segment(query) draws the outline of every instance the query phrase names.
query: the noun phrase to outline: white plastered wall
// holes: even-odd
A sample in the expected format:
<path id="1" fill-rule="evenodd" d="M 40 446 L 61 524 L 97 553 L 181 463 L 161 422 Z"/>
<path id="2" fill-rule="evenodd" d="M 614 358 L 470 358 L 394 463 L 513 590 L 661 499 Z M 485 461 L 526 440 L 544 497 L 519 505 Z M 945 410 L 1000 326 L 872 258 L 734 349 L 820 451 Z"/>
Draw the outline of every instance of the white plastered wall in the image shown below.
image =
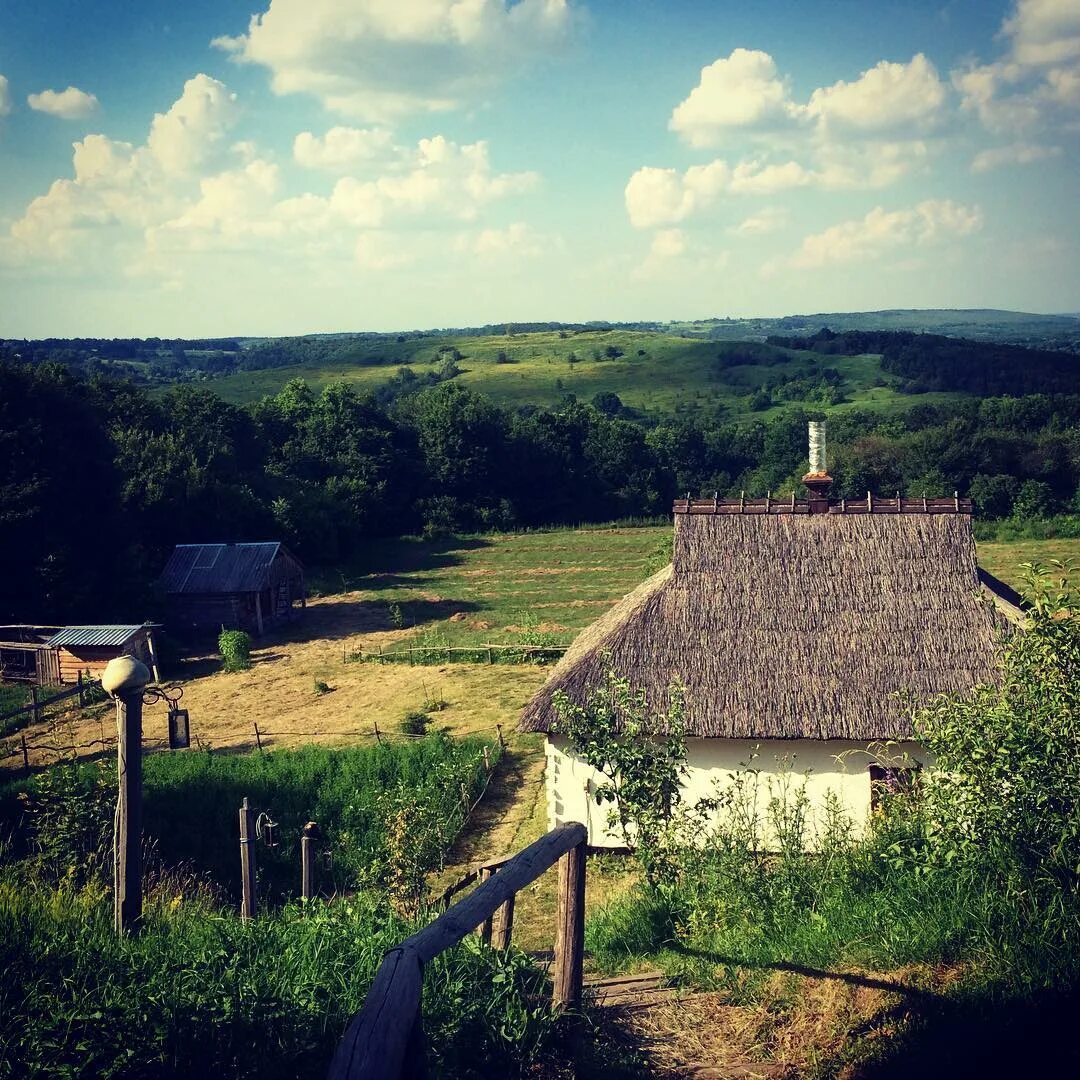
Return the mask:
<path id="1" fill-rule="evenodd" d="M 683 787 L 683 804 L 693 806 L 700 798 L 713 797 L 739 772 L 752 768 L 758 770 L 758 814 L 763 819 L 771 790 L 778 794 L 785 779 L 792 791 L 801 787 L 805 778 L 810 836 L 823 827 L 825 796 L 830 790 L 854 823 L 863 824 L 870 814 L 871 792 L 869 765 L 875 762 L 888 765 L 931 764 L 924 749 L 914 742 L 884 744 L 835 740 L 743 740 L 689 738 L 687 742 L 688 775 Z M 598 806 L 591 794 L 605 779 L 573 753 L 564 737 L 548 735 L 546 747 L 546 777 L 549 828 L 566 821 L 580 821 L 588 826 L 590 843 L 597 846 L 622 846 L 623 838 L 607 828 L 608 805 Z"/>

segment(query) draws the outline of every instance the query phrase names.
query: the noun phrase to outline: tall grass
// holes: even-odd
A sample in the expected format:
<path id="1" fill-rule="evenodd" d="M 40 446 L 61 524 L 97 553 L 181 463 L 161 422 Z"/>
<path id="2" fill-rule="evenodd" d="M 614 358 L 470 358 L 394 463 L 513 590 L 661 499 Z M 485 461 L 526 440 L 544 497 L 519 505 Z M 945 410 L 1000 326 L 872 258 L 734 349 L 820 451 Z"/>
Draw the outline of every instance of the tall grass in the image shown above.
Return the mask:
<path id="1" fill-rule="evenodd" d="M 119 940 L 112 931 L 110 901 L 92 890 L 18 888 L 0 878 L 0 1076 L 185 1077 L 203 1075 L 268 1078 L 321 1077 L 350 1016 L 360 1007 L 382 954 L 414 929 L 372 895 L 330 905 L 291 906 L 248 923 L 165 889 L 152 898 L 143 934 Z M 432 1073 L 469 1077 L 525 1073 L 553 1036 L 547 1007 L 532 1002 L 542 991 L 542 975 L 520 954 L 501 954 L 469 942 L 433 961 L 424 982 L 423 1011 Z"/>

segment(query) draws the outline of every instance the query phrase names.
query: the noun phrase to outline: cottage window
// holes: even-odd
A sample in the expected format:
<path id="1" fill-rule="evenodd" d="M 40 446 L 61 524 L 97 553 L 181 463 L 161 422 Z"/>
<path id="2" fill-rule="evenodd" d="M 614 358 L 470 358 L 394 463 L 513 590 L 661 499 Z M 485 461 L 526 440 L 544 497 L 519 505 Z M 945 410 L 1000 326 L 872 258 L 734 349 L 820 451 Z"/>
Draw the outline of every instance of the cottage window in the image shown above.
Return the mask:
<path id="1" fill-rule="evenodd" d="M 916 788 L 918 776 L 921 767 L 917 762 L 905 767 L 885 766 L 875 763 L 869 766 L 871 805 L 872 812 L 882 810 L 887 800 L 899 796 L 907 797 L 913 794 Z"/>

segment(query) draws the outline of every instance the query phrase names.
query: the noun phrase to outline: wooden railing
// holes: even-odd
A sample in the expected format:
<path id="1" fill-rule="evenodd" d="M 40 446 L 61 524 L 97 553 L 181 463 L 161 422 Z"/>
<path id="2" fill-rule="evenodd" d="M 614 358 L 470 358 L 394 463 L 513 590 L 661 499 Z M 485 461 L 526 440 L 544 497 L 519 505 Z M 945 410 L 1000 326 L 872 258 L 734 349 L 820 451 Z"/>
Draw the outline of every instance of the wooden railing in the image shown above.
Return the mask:
<path id="1" fill-rule="evenodd" d="M 328 1080 L 398 1080 L 423 1074 L 425 1055 L 421 1011 L 422 974 L 426 965 L 479 927 L 484 941 L 492 940 L 492 926 L 498 912 L 496 944 L 504 949 L 510 943 L 515 895 L 559 861 L 558 904 L 554 953 L 553 1004 L 557 1010 L 578 1005 L 581 997 L 584 942 L 584 905 L 587 830 L 581 823 L 561 824 L 507 861 L 496 860 L 480 867 L 481 884 L 467 897 L 451 907 L 432 923 L 385 954 L 362 1008 L 349 1024 L 328 1070 Z"/>

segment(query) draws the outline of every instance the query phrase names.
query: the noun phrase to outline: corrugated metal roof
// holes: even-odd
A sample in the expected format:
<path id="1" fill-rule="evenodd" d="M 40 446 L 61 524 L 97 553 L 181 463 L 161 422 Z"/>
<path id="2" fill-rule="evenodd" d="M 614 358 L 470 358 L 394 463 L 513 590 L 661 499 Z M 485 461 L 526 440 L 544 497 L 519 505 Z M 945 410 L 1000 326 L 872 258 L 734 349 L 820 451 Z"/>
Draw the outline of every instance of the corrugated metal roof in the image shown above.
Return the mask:
<path id="1" fill-rule="evenodd" d="M 128 625 L 113 625 L 70 626 L 63 628 L 45 643 L 48 647 L 95 646 L 121 646 L 138 632 L 144 628 L 144 624 Z"/>
<path id="2" fill-rule="evenodd" d="M 160 582 L 167 594 L 212 594 L 254 592 L 266 587 L 268 580 L 268 569 L 282 547 L 279 542 L 213 544 L 199 545 L 191 544 L 177 545 L 161 575 Z"/>

